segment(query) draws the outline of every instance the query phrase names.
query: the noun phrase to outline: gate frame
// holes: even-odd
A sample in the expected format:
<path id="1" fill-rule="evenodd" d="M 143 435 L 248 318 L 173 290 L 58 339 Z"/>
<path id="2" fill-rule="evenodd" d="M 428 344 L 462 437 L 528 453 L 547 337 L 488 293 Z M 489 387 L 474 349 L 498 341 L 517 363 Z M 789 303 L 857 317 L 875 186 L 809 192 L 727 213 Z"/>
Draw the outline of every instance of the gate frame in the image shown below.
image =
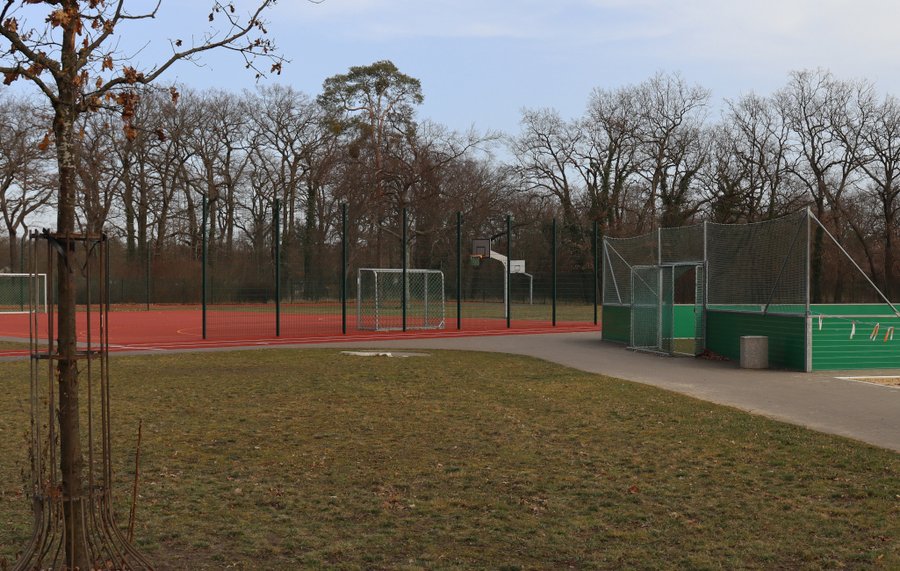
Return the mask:
<path id="1" fill-rule="evenodd" d="M 706 323 L 705 314 L 707 303 L 707 284 L 708 274 L 705 262 L 694 261 L 647 265 L 636 265 L 631 267 L 631 321 L 629 349 L 657 354 L 672 355 L 686 355 L 695 356 L 701 354 L 706 348 Z M 695 273 L 694 281 L 695 347 L 693 354 L 676 351 L 675 346 L 675 333 L 676 323 L 675 310 L 676 304 L 674 294 L 677 272 L 681 268 L 688 270 L 693 269 Z M 637 313 L 635 299 L 636 279 L 644 282 L 646 287 L 656 294 L 656 346 L 639 346 L 635 343 L 636 329 L 635 317 Z M 642 278 L 635 275 L 638 271 L 655 270 L 656 279 L 655 289 Z M 670 276 L 667 284 L 666 273 Z M 664 325 L 668 326 L 664 332 Z"/>

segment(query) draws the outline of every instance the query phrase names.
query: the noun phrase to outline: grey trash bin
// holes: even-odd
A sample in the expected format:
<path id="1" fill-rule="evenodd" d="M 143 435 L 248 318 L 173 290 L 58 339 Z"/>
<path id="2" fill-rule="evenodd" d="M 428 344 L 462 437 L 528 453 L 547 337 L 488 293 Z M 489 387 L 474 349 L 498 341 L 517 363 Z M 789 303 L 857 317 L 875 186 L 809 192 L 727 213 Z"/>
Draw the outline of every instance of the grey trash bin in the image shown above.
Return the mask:
<path id="1" fill-rule="evenodd" d="M 740 367 L 750 369 L 767 369 L 769 365 L 768 360 L 768 336 L 741 336 L 740 341 Z"/>

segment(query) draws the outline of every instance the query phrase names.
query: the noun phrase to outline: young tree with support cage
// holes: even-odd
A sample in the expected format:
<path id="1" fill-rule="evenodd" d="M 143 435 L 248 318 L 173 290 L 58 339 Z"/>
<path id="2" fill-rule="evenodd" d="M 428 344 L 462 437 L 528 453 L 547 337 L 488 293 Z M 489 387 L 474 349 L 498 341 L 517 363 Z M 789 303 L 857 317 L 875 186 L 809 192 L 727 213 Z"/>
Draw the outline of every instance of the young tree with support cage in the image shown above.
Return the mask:
<path id="1" fill-rule="evenodd" d="M 126 136 L 133 137 L 140 126 L 134 124 L 135 109 L 139 102 L 138 87 L 151 84 L 179 61 L 192 60 L 207 51 L 222 48 L 237 51 L 257 74 L 281 71 L 282 59 L 274 50 L 261 17 L 275 0 L 255 0 L 247 14 L 231 1 L 214 0 L 208 18 L 210 22 L 222 22 L 222 29 L 203 36 L 197 41 L 171 39 L 172 54 L 143 71 L 132 66 L 130 54 L 121 52 L 119 41 L 128 24 L 155 18 L 162 5 L 160 0 L 145 12 L 131 13 L 123 0 L 4 0 L 0 6 L 0 70 L 5 86 L 20 80 L 30 82 L 44 98 L 53 118 L 40 149 L 54 147 L 58 174 L 56 230 L 45 235 L 60 253 L 56 270 L 58 296 L 56 314 L 57 354 L 50 356 L 56 363 L 58 402 L 60 496 L 64 513 L 64 529 L 51 532 L 62 545 L 57 554 L 63 561 L 19 561 L 22 568 L 53 566 L 87 569 L 106 562 L 92 561 L 90 546 L 95 539 L 86 536 L 88 517 L 80 500 L 86 491 L 79 399 L 79 354 L 76 335 L 76 290 L 73 272 L 76 245 L 104 239 L 99 236 L 78 235 L 75 222 L 78 180 L 74 150 L 78 117 L 102 109 L 117 109 L 121 114 Z M 123 568 L 147 567 L 146 562 L 139 558 L 114 564 Z M 257 65 L 261 58 L 270 61 L 271 67 L 262 71 Z M 178 93 L 173 89 L 170 96 L 177 101 Z"/>

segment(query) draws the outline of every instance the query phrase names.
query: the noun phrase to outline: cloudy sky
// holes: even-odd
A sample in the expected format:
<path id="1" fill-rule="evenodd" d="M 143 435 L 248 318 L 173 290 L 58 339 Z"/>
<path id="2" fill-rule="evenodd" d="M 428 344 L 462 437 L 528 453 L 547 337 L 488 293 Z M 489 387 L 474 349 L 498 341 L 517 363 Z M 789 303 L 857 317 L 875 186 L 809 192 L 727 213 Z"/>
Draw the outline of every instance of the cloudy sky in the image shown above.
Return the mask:
<path id="1" fill-rule="evenodd" d="M 893 27 L 900 14 L 900 3 L 891 0 L 324 0 L 280 0 L 269 16 L 271 34 L 290 63 L 279 80 L 315 96 L 325 77 L 382 59 L 391 59 L 403 72 L 421 79 L 426 99 L 421 114 L 454 128 L 516 130 L 521 108 L 553 107 L 569 118 L 581 114 L 593 87 L 611 88 L 640 81 L 658 71 L 680 72 L 687 80 L 710 88 L 717 102 L 752 90 L 767 94 L 784 84 L 789 70 L 822 67 L 842 78 L 865 78 L 875 81 L 880 91 L 900 94 L 900 36 Z M 206 29 L 209 0 L 166 0 L 156 21 L 135 23 L 121 42 L 124 48 L 141 49 L 136 58 L 150 60 L 167 38 L 198 36 Z M 204 68 L 182 63 L 169 77 L 197 87 L 253 88 L 253 77 L 232 53 L 205 57 Z M 248 10 L 254 0 L 234 0 L 239 8 Z M 150 0 L 129 0 L 134 7 Z"/>

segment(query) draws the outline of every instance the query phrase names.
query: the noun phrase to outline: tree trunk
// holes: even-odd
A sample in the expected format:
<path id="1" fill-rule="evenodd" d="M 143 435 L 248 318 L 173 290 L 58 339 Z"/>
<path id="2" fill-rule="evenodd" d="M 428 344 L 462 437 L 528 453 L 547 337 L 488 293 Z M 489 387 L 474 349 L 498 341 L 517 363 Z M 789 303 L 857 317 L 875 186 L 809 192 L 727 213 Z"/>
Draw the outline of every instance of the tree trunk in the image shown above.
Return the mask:
<path id="1" fill-rule="evenodd" d="M 129 159 L 123 156 L 121 168 L 123 173 L 122 177 L 123 191 L 123 198 L 126 222 L 126 253 L 128 261 L 134 261 L 136 252 L 135 220 L 134 205 L 134 182 L 131 176 L 131 167 Z"/>
<path id="2" fill-rule="evenodd" d="M 9 244 L 9 271 L 14 272 L 12 273 L 24 271 L 19 262 L 18 264 L 18 243 L 16 229 L 8 225 L 7 224 Z"/>
<path id="3" fill-rule="evenodd" d="M 303 241 L 303 260 L 305 287 L 305 295 L 308 300 L 319 300 L 319 281 L 316 269 L 316 257 L 315 253 L 318 247 L 316 236 L 317 193 L 315 185 L 311 183 L 308 188 Z"/>
<path id="4" fill-rule="evenodd" d="M 75 263 L 71 259 L 74 252 L 74 243 L 63 240 L 64 253 L 59 256 L 57 266 L 57 325 L 59 362 L 57 366 L 59 398 L 60 465 L 65 526 L 67 531 L 66 558 L 69 568 L 90 569 L 86 554 L 81 548 L 86 545 L 82 499 L 83 491 L 83 460 L 80 432 L 78 371 L 76 349 L 76 291 L 73 270 Z M 73 233 L 75 229 L 76 166 L 73 148 L 75 112 L 73 106 L 64 103 L 74 101 L 74 93 L 64 93 L 61 88 L 60 99 L 64 102 L 55 107 L 53 126 L 56 143 L 59 178 L 57 233 L 63 235 Z"/>
<path id="5" fill-rule="evenodd" d="M 895 295 L 898 288 L 896 283 L 893 241 L 894 229 L 896 223 L 892 214 L 889 214 L 886 218 L 886 222 L 883 265 L 884 287 L 884 293 L 887 298 L 892 301 L 896 301 Z"/>

